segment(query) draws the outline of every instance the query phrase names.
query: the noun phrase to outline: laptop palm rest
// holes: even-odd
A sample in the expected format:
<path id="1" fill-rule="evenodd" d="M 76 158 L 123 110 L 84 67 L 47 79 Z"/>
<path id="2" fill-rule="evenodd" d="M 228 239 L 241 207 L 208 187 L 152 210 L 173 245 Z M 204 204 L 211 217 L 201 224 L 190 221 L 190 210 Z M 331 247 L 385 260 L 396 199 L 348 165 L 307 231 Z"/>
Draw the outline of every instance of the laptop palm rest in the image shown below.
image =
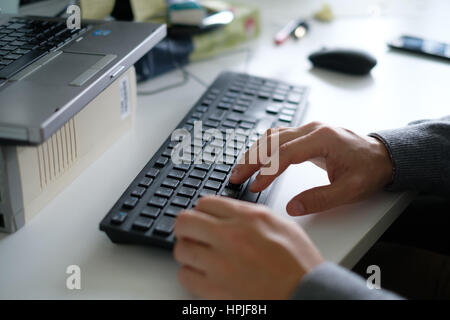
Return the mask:
<path id="1" fill-rule="evenodd" d="M 116 55 L 91 54 L 83 53 L 61 52 L 55 52 L 50 58 L 44 57 L 43 60 L 36 63 L 29 69 L 27 74 L 23 74 L 23 77 L 16 80 L 21 80 L 25 78 L 27 81 L 36 82 L 43 84 L 56 84 L 60 85 L 64 83 L 71 86 L 81 86 L 94 76 L 102 69 L 116 58 Z"/>

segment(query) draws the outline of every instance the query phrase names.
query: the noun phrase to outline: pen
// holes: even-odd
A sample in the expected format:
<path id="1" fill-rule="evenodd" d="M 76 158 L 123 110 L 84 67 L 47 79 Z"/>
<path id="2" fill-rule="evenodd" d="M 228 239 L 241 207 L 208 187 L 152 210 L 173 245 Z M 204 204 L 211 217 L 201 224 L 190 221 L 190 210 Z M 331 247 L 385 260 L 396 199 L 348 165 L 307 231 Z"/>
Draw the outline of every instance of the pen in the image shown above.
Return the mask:
<path id="1" fill-rule="evenodd" d="M 302 20 L 296 19 L 291 21 L 281 29 L 281 30 L 276 33 L 274 40 L 275 44 L 280 45 L 290 38 L 290 36 L 295 32 L 298 27 L 302 25 L 306 25 L 304 21 Z M 305 29 L 305 34 L 306 32 L 306 27 Z"/>

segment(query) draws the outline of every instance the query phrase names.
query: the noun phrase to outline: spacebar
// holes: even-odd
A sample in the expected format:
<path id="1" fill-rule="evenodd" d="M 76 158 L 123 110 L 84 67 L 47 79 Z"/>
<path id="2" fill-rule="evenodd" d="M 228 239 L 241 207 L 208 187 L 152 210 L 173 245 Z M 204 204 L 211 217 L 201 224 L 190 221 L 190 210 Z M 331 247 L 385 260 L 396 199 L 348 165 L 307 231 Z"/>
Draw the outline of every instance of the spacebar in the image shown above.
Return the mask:
<path id="1" fill-rule="evenodd" d="M 7 79 L 11 77 L 16 73 L 20 71 L 44 55 L 48 53 L 48 51 L 40 49 L 28 53 L 24 55 L 23 56 L 7 66 L 1 70 L 0 71 L 0 79 Z"/>

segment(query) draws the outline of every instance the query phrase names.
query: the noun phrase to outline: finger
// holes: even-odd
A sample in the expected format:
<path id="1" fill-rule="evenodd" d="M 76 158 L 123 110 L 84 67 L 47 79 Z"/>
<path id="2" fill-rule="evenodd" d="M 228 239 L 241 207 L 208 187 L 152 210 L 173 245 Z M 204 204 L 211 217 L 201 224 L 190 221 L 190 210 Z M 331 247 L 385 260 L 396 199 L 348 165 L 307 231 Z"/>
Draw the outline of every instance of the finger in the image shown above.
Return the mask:
<path id="1" fill-rule="evenodd" d="M 182 266 L 178 273 L 178 279 L 181 285 L 187 290 L 197 296 L 204 298 L 208 298 L 213 297 L 219 294 L 218 290 L 205 275 L 201 272 L 188 266 Z"/>
<path id="2" fill-rule="evenodd" d="M 206 273 L 209 268 L 210 268 L 212 259 L 211 254 L 211 247 L 209 247 L 197 242 L 191 241 L 185 238 L 177 239 L 174 249 L 174 259 L 182 265 L 187 265 L 191 267 Z"/>
<path id="3" fill-rule="evenodd" d="M 280 128 L 276 131 L 272 131 L 268 130 L 265 135 L 258 140 L 245 154 L 243 160 L 238 161 L 238 163 L 233 169 L 232 174 L 230 177 L 230 182 L 238 184 L 244 182 L 249 178 L 267 162 L 267 158 L 271 156 L 273 151 L 277 151 L 280 146 L 299 137 L 310 133 L 322 125 L 321 123 L 316 122 L 312 122 L 298 128 Z M 266 159 L 262 159 L 261 160 L 260 153 L 261 151 L 266 154 Z M 278 146 L 272 146 L 272 142 L 278 144 Z M 257 160 L 256 163 L 250 163 L 255 161 L 253 160 Z"/>
<path id="4" fill-rule="evenodd" d="M 289 201 L 286 207 L 288 213 L 293 216 L 297 216 L 320 212 L 351 202 L 353 197 L 348 187 L 349 185 L 346 178 L 343 177 L 328 185 L 313 188 L 305 191 L 299 194 Z"/>
<path id="5" fill-rule="evenodd" d="M 266 148 L 267 152 L 270 153 L 272 139 L 279 139 L 279 134 L 289 129 L 287 128 L 271 128 L 266 131 L 264 135 L 255 142 L 250 147 L 245 153 L 237 162 L 236 166 L 232 169 L 232 174 L 230 177 L 230 181 L 237 184 L 246 181 L 252 174 L 258 170 L 263 163 L 263 159 L 260 158 L 260 154 L 259 150 L 262 148 Z"/>
<path id="6" fill-rule="evenodd" d="M 216 218 L 223 219 L 231 218 L 241 213 L 241 212 L 252 208 L 252 206 L 245 202 L 225 197 L 211 196 L 203 197 L 197 203 L 196 209 L 205 213 L 208 214 L 214 215 Z"/>
<path id="7" fill-rule="evenodd" d="M 174 233 L 177 239 L 187 238 L 196 241 L 209 245 L 215 243 L 216 236 L 213 231 L 217 227 L 218 221 L 215 217 L 205 213 L 197 211 L 189 210 L 181 211 L 176 220 L 174 231 Z"/>
<path id="8" fill-rule="evenodd" d="M 250 187 L 250 191 L 255 192 L 260 192 L 265 189 L 292 164 L 298 164 L 313 158 L 320 157 L 324 149 L 324 146 L 327 140 L 320 140 L 320 137 L 313 132 L 311 133 L 300 137 L 281 145 L 279 153 L 273 155 L 268 163 L 263 166 Z M 275 172 L 271 174 L 267 172 Z"/>

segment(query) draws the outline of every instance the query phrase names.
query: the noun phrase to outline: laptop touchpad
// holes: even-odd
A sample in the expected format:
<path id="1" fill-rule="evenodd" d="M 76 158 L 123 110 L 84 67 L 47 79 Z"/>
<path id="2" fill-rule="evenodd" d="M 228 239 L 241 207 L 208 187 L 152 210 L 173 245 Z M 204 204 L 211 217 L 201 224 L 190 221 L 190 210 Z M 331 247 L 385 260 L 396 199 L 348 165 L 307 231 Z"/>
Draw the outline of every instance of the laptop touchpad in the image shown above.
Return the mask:
<path id="1" fill-rule="evenodd" d="M 64 84 L 76 86 L 80 86 L 82 85 L 94 76 L 103 68 L 113 61 L 117 57 L 113 55 L 89 54 L 64 52 L 43 65 L 29 76 L 27 77 L 27 81 L 37 81 L 42 84 Z"/>

